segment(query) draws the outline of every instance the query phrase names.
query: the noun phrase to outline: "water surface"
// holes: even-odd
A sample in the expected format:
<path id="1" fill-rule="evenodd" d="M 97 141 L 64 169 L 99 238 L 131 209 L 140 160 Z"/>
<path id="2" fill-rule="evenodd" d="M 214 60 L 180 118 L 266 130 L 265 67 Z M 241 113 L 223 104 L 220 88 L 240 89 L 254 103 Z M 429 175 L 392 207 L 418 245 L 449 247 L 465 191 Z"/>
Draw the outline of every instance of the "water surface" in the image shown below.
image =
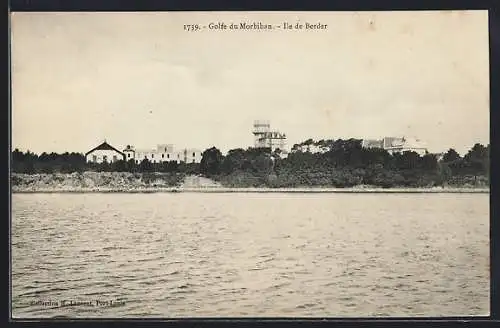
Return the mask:
<path id="1" fill-rule="evenodd" d="M 125 317 L 310 316 L 346 317 L 361 316 L 452 316 L 489 314 L 489 194 L 225 194 L 167 193 L 163 194 L 13 194 L 12 201 L 12 303 L 14 317 Z"/>

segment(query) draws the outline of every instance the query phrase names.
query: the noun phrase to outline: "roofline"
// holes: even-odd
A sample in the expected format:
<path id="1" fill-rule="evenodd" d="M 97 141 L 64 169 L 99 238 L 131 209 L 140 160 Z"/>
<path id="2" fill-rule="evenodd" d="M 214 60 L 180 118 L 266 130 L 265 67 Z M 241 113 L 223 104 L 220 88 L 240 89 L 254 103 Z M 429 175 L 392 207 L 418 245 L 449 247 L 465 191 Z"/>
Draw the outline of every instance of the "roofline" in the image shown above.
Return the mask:
<path id="1" fill-rule="evenodd" d="M 117 152 L 123 156 L 124 156 L 124 153 L 118 150 L 114 147 L 109 144 L 110 143 L 104 142 L 113 150 Z M 96 150 L 99 150 L 96 148 L 98 148 L 103 144 L 101 144 L 95 147 L 91 150 L 86 153 L 85 152 L 85 156 L 86 156 Z"/>
<path id="2" fill-rule="evenodd" d="M 383 149 L 406 149 L 404 148 L 409 149 L 428 149 L 425 147 L 412 147 L 398 146 L 395 146 L 391 147 L 387 147 Z"/>

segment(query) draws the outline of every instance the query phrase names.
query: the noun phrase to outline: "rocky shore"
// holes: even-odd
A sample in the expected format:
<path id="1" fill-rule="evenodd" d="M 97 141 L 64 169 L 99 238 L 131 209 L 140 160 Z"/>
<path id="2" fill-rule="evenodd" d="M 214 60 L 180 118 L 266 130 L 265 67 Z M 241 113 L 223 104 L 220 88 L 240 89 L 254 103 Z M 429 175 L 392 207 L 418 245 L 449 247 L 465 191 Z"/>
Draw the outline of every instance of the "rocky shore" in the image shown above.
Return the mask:
<path id="1" fill-rule="evenodd" d="M 88 193 L 93 192 L 112 193 L 145 193 L 168 192 L 203 192 L 220 193 L 249 192 L 272 193 L 280 192 L 293 193 L 489 193 L 489 188 L 469 187 L 444 187 L 422 188 L 384 188 L 362 185 L 350 188 L 303 187 L 295 188 L 232 188 L 224 187 L 218 183 L 206 178 L 198 176 L 185 176 L 173 173 L 138 173 L 116 172 L 85 172 L 66 174 L 57 173 L 51 174 L 12 174 L 11 178 L 12 192 L 17 193 Z"/>
<path id="2" fill-rule="evenodd" d="M 184 176 L 177 174 L 134 173 L 122 172 L 86 172 L 82 173 L 76 173 L 64 174 L 60 173 L 44 174 L 12 174 L 11 179 L 12 191 L 17 192 L 118 192 L 145 191 L 149 189 L 162 189 L 166 190 L 178 187 L 183 183 Z"/>

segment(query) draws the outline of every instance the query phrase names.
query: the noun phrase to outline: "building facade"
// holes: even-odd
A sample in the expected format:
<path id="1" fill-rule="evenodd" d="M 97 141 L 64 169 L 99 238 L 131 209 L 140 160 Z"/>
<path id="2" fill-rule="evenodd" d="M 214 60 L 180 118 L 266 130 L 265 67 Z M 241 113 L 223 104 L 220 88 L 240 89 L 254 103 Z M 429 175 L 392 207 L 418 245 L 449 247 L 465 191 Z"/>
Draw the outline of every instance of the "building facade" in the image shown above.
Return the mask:
<path id="1" fill-rule="evenodd" d="M 314 154 L 319 153 L 325 153 L 329 151 L 329 148 L 325 146 L 315 145 L 316 144 L 311 144 L 309 145 L 298 145 L 291 151 L 296 151 L 312 153 Z"/>
<path id="2" fill-rule="evenodd" d="M 202 158 L 202 153 L 200 150 L 191 148 L 186 148 L 188 149 L 183 149 L 181 152 L 181 161 L 187 163 L 200 163 Z"/>
<path id="3" fill-rule="evenodd" d="M 270 121 L 264 120 L 255 120 L 254 123 L 252 132 L 254 136 L 254 147 L 259 148 L 271 148 L 271 151 L 281 150 L 282 153 L 286 153 L 286 140 L 287 138 L 285 134 L 275 130 L 271 130 Z"/>
<path id="4" fill-rule="evenodd" d="M 125 154 L 107 143 L 105 140 L 104 142 L 91 150 L 85 154 L 86 162 L 101 163 L 105 162 L 110 163 L 125 159 Z"/>
<path id="5" fill-rule="evenodd" d="M 135 149 L 132 145 L 127 145 L 123 152 L 127 161 L 133 159 L 137 165 L 145 159 L 153 163 L 172 162 L 183 163 L 200 163 L 202 158 L 202 151 L 198 149 L 188 148 L 179 150 L 175 150 L 172 144 L 160 144 L 154 149 Z"/>
<path id="6" fill-rule="evenodd" d="M 412 151 L 417 153 L 422 156 L 428 153 L 427 148 L 423 142 L 419 139 L 410 137 L 385 137 L 380 140 L 370 140 L 366 139 L 362 140 L 362 148 L 381 148 L 386 150 L 391 154 L 398 153 L 402 153 L 408 151 Z"/>

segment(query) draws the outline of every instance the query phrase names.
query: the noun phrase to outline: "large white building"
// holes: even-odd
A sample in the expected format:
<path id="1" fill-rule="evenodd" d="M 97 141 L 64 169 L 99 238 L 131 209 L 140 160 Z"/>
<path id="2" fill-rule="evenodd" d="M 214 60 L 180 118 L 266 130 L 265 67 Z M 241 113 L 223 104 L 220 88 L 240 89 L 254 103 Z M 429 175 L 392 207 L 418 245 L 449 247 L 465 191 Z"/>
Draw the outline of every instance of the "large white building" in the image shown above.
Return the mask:
<path id="1" fill-rule="evenodd" d="M 173 145 L 169 144 L 160 144 L 154 149 L 135 149 L 132 145 L 127 145 L 123 152 L 127 161 L 133 159 L 137 165 L 145 159 L 146 159 L 153 163 L 169 162 L 173 161 L 179 163 L 183 162 L 186 163 L 200 163 L 202 158 L 202 151 L 198 149 L 188 148 L 177 150 L 174 149 Z"/>
<path id="2" fill-rule="evenodd" d="M 122 152 L 110 145 L 106 141 L 85 154 L 86 160 L 88 162 L 101 163 L 106 162 L 110 163 L 120 160 L 128 161 L 133 159 L 136 164 L 140 164 L 142 160 L 147 159 L 153 163 L 169 162 L 200 163 L 202 158 L 202 150 L 188 148 L 175 151 L 173 145 L 169 144 L 163 144 L 157 145 L 156 149 L 136 149 L 128 144 Z"/>
<path id="3" fill-rule="evenodd" d="M 400 137 L 385 137 L 380 140 L 372 140 L 366 139 L 362 140 L 362 148 L 381 148 L 386 150 L 391 154 L 398 153 L 402 153 L 408 151 L 412 151 L 417 153 L 422 156 L 427 153 L 427 149 L 424 143 L 420 140 L 416 138 Z"/>
<path id="4" fill-rule="evenodd" d="M 255 120 L 254 123 L 252 132 L 254 136 L 254 147 L 259 148 L 270 148 L 273 152 L 278 149 L 285 154 L 287 153 L 286 146 L 286 135 L 278 131 L 273 131 L 270 126 L 270 122 L 266 120 Z"/>

